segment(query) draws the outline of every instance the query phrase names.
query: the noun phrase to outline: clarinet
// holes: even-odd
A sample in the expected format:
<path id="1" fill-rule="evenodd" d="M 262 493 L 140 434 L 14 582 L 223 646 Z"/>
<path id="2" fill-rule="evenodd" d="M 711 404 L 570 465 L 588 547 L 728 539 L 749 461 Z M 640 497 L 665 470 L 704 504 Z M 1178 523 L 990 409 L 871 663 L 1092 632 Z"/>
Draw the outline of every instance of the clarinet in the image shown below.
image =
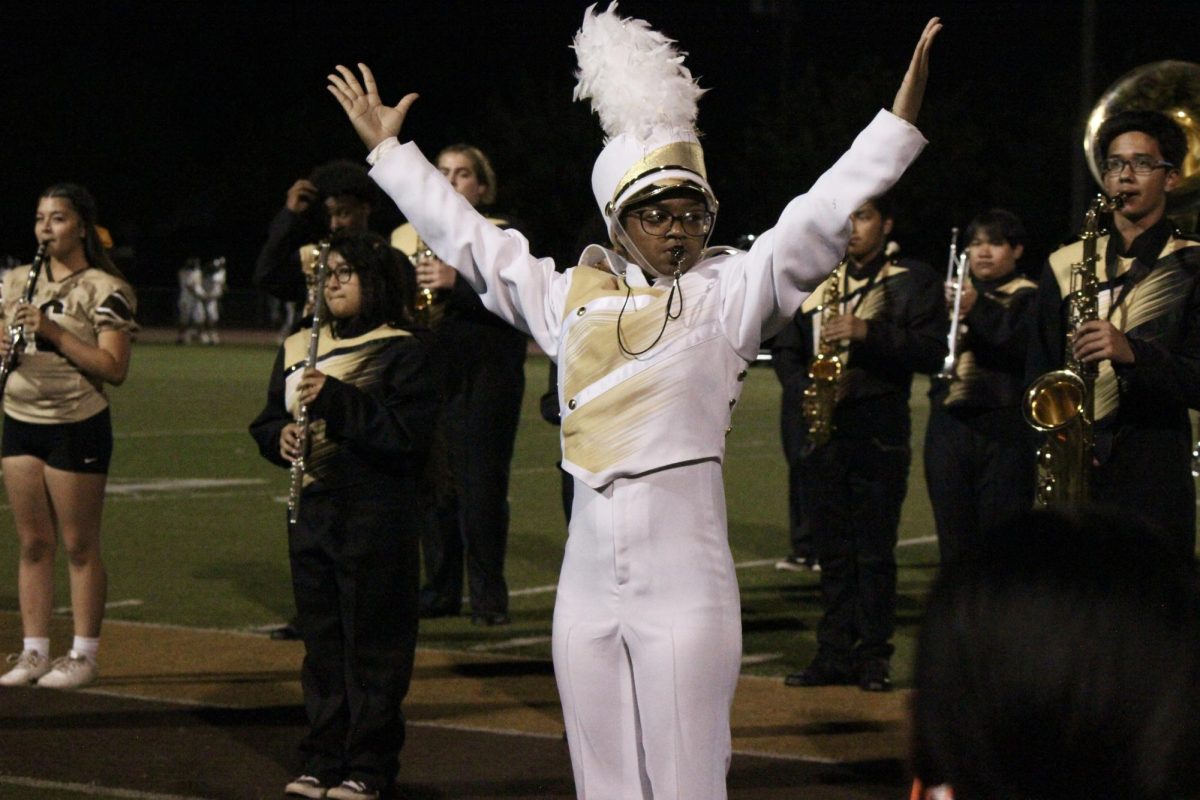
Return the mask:
<path id="1" fill-rule="evenodd" d="M 8 325 L 7 332 L 11 347 L 0 362 L 0 396 L 2 396 L 8 379 L 17 366 L 20 352 L 26 348 L 26 343 L 23 325 L 13 324 Z M 26 281 L 25 289 L 18 307 L 32 302 L 37 281 L 39 276 L 47 253 L 48 243 L 43 241 L 39 245 L 30 268 Z"/>
<path id="2" fill-rule="evenodd" d="M 304 370 L 315 368 L 317 360 L 320 330 L 326 310 L 323 292 L 327 277 L 330 242 L 326 240 L 320 243 L 315 279 L 313 311 L 308 350 Z M 290 472 L 290 482 L 288 498 L 288 522 L 293 525 L 297 523 L 304 478 L 306 470 L 305 462 L 310 442 L 308 407 L 301 403 L 296 421 L 300 427 L 300 456 L 293 461 Z"/>

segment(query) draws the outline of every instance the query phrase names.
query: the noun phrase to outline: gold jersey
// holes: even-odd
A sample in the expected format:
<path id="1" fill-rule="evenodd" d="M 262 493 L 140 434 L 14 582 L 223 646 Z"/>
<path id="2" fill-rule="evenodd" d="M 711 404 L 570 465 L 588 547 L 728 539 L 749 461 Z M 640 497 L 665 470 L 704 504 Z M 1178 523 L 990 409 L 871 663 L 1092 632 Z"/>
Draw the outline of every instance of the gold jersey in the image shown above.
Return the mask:
<path id="1" fill-rule="evenodd" d="M 9 377 L 3 400 L 5 413 L 21 421 L 36 424 L 71 423 L 90 418 L 109 406 L 101 381 L 86 375 L 45 341 L 37 338 L 19 356 L 18 366 Z M 133 335 L 138 330 L 135 320 L 136 296 L 127 282 L 98 268 L 88 268 L 59 281 L 51 281 L 46 266 L 37 281 L 32 301 L 54 322 L 90 346 L 97 346 L 100 332 L 122 331 Z M 0 284 L 0 322 L 7 326 L 24 294 L 30 270 L 28 265 L 9 270 Z"/>

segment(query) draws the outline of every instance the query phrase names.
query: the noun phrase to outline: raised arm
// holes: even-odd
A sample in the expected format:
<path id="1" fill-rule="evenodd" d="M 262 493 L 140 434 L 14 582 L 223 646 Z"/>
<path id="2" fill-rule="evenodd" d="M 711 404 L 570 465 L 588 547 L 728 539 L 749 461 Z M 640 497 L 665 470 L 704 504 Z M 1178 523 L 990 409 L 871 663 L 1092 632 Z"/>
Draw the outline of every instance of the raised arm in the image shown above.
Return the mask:
<path id="1" fill-rule="evenodd" d="M 351 70 L 341 65 L 336 66 L 337 75 L 330 73 L 328 90 L 336 98 L 367 148 L 371 150 L 386 139 L 398 136 L 409 109 L 419 96 L 414 93 L 407 94 L 394 107 L 383 104 L 379 96 L 373 72 L 364 64 L 358 63 L 363 78 L 361 83 Z"/>
<path id="2" fill-rule="evenodd" d="M 915 48 L 910 64 L 894 100 L 892 113 L 911 124 L 915 124 L 923 99 L 929 73 L 930 52 L 933 40 L 942 27 L 939 17 L 933 17 L 927 24 Z"/>

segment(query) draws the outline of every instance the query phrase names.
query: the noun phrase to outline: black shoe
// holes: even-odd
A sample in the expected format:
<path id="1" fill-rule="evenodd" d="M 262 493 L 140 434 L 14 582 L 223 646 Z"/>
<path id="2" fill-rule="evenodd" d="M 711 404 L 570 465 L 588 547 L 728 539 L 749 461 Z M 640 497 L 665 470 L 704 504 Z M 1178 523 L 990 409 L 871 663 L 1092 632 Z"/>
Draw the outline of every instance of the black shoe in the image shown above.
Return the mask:
<path id="1" fill-rule="evenodd" d="M 301 634 L 294 622 L 290 622 L 275 628 L 270 631 L 269 635 L 272 640 L 281 641 L 291 641 L 301 639 Z"/>
<path id="2" fill-rule="evenodd" d="M 440 605 L 421 603 L 419 607 L 419 617 L 425 619 L 460 616 L 461 608 Z"/>
<path id="3" fill-rule="evenodd" d="M 828 661 L 814 660 L 807 668 L 800 672 L 789 674 L 785 679 L 785 685 L 793 687 L 809 687 L 839 685 L 853 685 L 855 681 L 855 676 L 848 668 L 842 667 Z"/>
<path id="4" fill-rule="evenodd" d="M 500 625 L 507 625 L 512 622 L 508 614 L 503 612 L 478 612 L 472 614 L 471 621 L 472 625 L 489 627 Z"/>
<path id="5" fill-rule="evenodd" d="M 860 668 L 858 682 L 859 686 L 863 691 L 876 692 L 884 692 L 891 691 L 892 687 L 889 662 L 884 659 L 875 659 L 864 662 Z"/>

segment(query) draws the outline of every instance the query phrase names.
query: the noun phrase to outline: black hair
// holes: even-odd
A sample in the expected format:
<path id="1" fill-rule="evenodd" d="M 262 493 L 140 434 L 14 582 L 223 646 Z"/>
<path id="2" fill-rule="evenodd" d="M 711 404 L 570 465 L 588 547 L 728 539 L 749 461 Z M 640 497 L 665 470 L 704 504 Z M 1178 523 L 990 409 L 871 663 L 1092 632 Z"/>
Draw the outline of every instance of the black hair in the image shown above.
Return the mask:
<path id="1" fill-rule="evenodd" d="M 894 191 L 889 191 L 872 198 L 867 201 L 877 210 L 883 219 L 895 219 L 896 209 L 896 203 Z"/>
<path id="2" fill-rule="evenodd" d="M 976 215 L 967 227 L 964 240 L 969 244 L 977 235 L 982 234 L 990 241 L 1008 242 L 1013 248 L 1026 244 L 1026 231 L 1021 219 L 1006 209 L 994 208 Z"/>
<path id="3" fill-rule="evenodd" d="M 331 319 L 331 327 L 335 335 L 342 337 L 362 334 L 386 323 L 396 327 L 411 327 L 413 318 L 412 311 L 415 294 L 415 272 L 412 265 L 404 255 L 394 248 L 382 237 L 372 232 L 350 232 L 340 231 L 331 238 L 331 251 L 340 254 L 358 277 L 362 301 L 359 313 L 351 319 Z"/>
<path id="4" fill-rule="evenodd" d="M 347 195 L 367 203 L 375 204 L 377 197 L 375 184 L 371 180 L 365 167 L 355 162 L 343 159 L 327 163 L 316 168 L 310 176 L 310 180 L 316 187 L 322 199 Z"/>
<path id="5" fill-rule="evenodd" d="M 61 198 L 68 201 L 84 223 L 84 243 L 85 257 L 89 265 L 116 276 L 124 280 L 124 275 L 111 259 L 102 243 L 97 229 L 98 207 L 93 195 L 84 187 L 74 183 L 65 182 L 51 185 L 42 192 L 38 199 L 53 198 Z"/>
<path id="6" fill-rule="evenodd" d="M 995 531 L 971 558 L 944 567 L 933 588 L 919 640 L 913 709 L 913 769 L 926 787 L 949 784 L 957 800 L 1162 800 L 1195 796 L 1200 716 L 1200 601 L 1195 564 L 1138 518 L 1092 511 L 1072 518 L 1048 512 L 1028 512 Z"/>
<path id="7" fill-rule="evenodd" d="M 1123 134 L 1131 132 L 1141 132 L 1155 139 L 1159 146 L 1163 159 L 1169 162 L 1176 168 L 1181 168 L 1187 152 L 1187 141 L 1182 128 L 1165 115 L 1155 111 L 1144 110 L 1121 112 L 1110 117 L 1101 125 L 1096 135 L 1097 149 L 1094 155 L 1099 162 L 1108 157 L 1108 150 L 1112 141 Z"/>

